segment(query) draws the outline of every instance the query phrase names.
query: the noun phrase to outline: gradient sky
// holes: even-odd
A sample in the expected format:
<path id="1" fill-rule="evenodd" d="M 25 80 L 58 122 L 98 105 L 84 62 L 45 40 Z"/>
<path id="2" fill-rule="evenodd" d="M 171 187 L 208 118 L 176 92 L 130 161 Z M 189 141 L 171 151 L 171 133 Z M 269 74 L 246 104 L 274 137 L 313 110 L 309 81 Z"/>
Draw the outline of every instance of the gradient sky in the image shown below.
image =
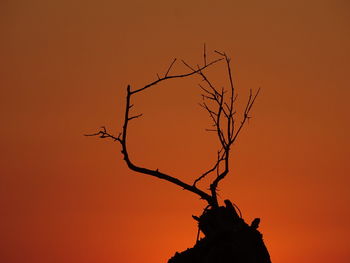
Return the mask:
<path id="1" fill-rule="evenodd" d="M 140 1 L 34 0 L 30 1 L 2 0 L 0 4 L 1 55 L 0 72 L 0 106 L 1 110 L 0 151 L 0 261 L 8 263 L 46 263 L 50 262 L 81 263 L 145 263 L 164 262 L 176 252 L 193 246 L 196 236 L 196 225 L 191 215 L 199 215 L 205 204 L 194 195 L 165 182 L 129 171 L 123 161 L 119 146 L 113 142 L 84 137 L 84 133 L 95 131 L 104 124 L 117 134 L 121 127 L 126 84 L 139 87 L 155 79 L 157 73 L 163 73 L 174 57 L 181 58 L 193 64 L 201 63 L 202 46 L 205 41 L 209 50 L 222 50 L 231 55 L 235 82 L 241 101 L 247 98 L 248 89 L 263 88 L 254 108 L 252 119 L 235 145 L 231 162 L 232 171 L 220 188 L 221 200 L 229 198 L 239 206 L 248 222 L 257 217 L 262 217 L 261 228 L 273 262 L 294 263 L 350 262 L 350 207 L 349 121 L 350 73 L 350 6 L 347 0 L 283 1 L 279 0 L 223 1 Z M 175 81 L 142 94 L 135 102 L 135 110 L 144 113 L 144 117 L 134 122 L 130 128 L 130 152 L 135 162 L 173 174 L 188 182 L 210 165 L 215 157 L 216 137 L 204 132 L 210 120 L 197 104 L 200 100 L 197 79 L 186 81 Z M 214 77 L 221 80 L 225 76 L 219 68 Z"/>

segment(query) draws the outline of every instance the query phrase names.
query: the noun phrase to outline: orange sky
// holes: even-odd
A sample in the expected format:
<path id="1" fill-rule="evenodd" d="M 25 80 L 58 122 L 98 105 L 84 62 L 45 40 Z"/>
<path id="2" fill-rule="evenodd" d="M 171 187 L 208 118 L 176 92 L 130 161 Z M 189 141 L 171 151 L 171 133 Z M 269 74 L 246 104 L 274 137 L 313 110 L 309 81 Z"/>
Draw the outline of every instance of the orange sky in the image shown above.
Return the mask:
<path id="1" fill-rule="evenodd" d="M 168 183 L 130 172 L 123 162 L 119 146 L 111 142 L 81 136 L 104 125 L 115 131 L 120 131 L 126 84 L 139 87 L 155 79 L 157 73 L 162 73 L 175 56 L 194 64 L 201 62 L 202 43 L 207 43 L 208 50 L 219 49 L 231 55 L 235 81 L 241 100 L 245 99 L 250 88 L 263 88 L 254 108 L 253 118 L 235 145 L 231 162 L 232 171 L 220 188 L 221 199 L 229 198 L 239 205 L 246 220 L 250 222 L 255 217 L 262 217 L 261 228 L 273 262 L 294 263 L 350 262 L 349 156 L 350 34 L 349 4 L 347 0 L 289 1 L 272 0 L 232 1 L 128 1 L 36 0 L 30 1 L 2 0 L 0 4 L 1 47 L 0 82 L 1 133 L 0 140 L 0 261 L 10 263 L 45 263 L 49 262 L 82 263 L 109 263 L 166 262 L 174 253 L 192 246 L 196 236 L 196 226 L 191 214 L 199 214 L 204 205 L 196 196 Z M 195 81 L 175 81 L 142 94 L 135 103 L 135 109 L 145 116 L 131 124 L 129 146 L 133 159 L 143 165 L 176 175 L 188 182 L 210 165 L 215 157 L 215 138 L 204 131 L 209 121 L 206 115 L 197 105 L 200 98 Z"/>

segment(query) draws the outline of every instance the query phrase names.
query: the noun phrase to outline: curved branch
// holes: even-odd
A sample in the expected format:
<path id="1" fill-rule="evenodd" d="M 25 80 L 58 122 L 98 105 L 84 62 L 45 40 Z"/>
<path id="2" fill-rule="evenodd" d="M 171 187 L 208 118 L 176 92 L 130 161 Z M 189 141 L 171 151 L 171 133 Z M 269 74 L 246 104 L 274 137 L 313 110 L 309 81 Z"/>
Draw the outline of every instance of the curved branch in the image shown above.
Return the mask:
<path id="1" fill-rule="evenodd" d="M 202 199 L 206 200 L 210 206 L 215 204 L 211 195 L 196 187 L 196 185 L 191 185 L 184 182 L 177 178 L 161 172 L 158 169 L 154 170 L 138 166 L 132 162 L 129 156 L 127 145 L 127 139 L 128 125 L 130 120 L 136 119 L 142 116 L 142 114 L 138 114 L 130 117 L 130 109 L 134 106 L 131 103 L 131 97 L 136 94 L 145 90 L 161 82 L 172 79 L 179 78 L 183 78 L 191 76 L 197 73 L 222 60 L 224 60 L 221 58 L 211 62 L 201 67 L 196 70 L 189 73 L 178 75 L 168 75 L 173 65 L 176 61 L 176 59 L 172 62 L 164 76 L 165 77 L 160 78 L 159 75 L 157 80 L 150 83 L 141 88 L 132 91 L 130 85 L 127 86 L 127 91 L 123 126 L 122 131 L 117 138 L 107 132 L 105 127 L 102 127 L 100 131 L 96 133 L 92 134 L 88 134 L 85 136 L 98 136 L 101 138 L 110 138 L 120 143 L 122 148 L 122 152 L 124 160 L 129 168 L 130 169 L 136 172 L 153 176 L 160 179 L 165 180 L 181 187 L 185 190 L 189 191 L 198 195 Z"/>
<path id="2" fill-rule="evenodd" d="M 129 120 L 130 120 L 129 115 L 130 104 L 131 96 L 136 92 L 132 92 L 129 84 L 127 90 L 125 113 L 125 115 L 122 135 L 122 139 L 118 140 L 122 147 L 122 154 L 124 155 L 124 159 L 129 168 L 134 171 L 137 172 L 150 175 L 170 182 L 176 184 L 184 189 L 194 193 L 198 195 L 205 200 L 210 204 L 212 203 L 212 199 L 210 195 L 192 185 L 187 184 L 180 180 L 176 178 L 158 171 L 159 170 L 153 170 L 146 168 L 140 167 L 136 165 L 130 160 L 127 148 L 127 132 Z"/>
<path id="3" fill-rule="evenodd" d="M 235 112 L 234 108 L 237 95 L 235 93 L 230 64 L 230 59 L 224 52 L 214 51 L 222 57 L 207 64 L 206 49 L 204 46 L 204 65 L 195 69 L 182 60 L 185 66 L 189 68 L 192 72 L 176 75 L 169 75 L 171 70 L 177 60 L 174 59 L 162 78 L 157 73 L 158 79 L 140 88 L 132 90 L 129 84 L 127 87 L 126 101 L 122 131 L 117 137 L 108 133 L 105 127 L 101 127 L 101 130 L 96 133 L 85 135 L 88 136 L 98 136 L 101 138 L 109 138 L 121 144 L 123 156 L 128 168 L 136 172 L 149 175 L 174 184 L 197 195 L 202 199 L 206 200 L 210 206 L 218 207 L 217 194 L 217 188 L 221 180 L 225 178 L 229 171 L 229 160 L 231 147 L 237 138 L 246 122 L 250 118 L 249 114 L 256 99 L 260 91 L 260 89 L 253 95 L 251 90 L 244 112 L 242 120 L 236 132 L 235 129 Z M 154 170 L 139 166 L 131 161 L 127 147 L 127 136 L 129 121 L 134 120 L 142 116 L 142 114 L 137 114 L 129 115 L 132 108 L 131 100 L 132 96 L 160 83 L 167 80 L 179 78 L 185 78 L 196 74 L 201 75 L 206 87 L 200 86 L 203 92 L 202 97 L 204 101 L 200 105 L 208 112 L 214 128 L 208 130 L 216 133 L 220 143 L 220 149 L 217 154 L 217 158 L 216 162 L 212 167 L 197 178 L 192 185 L 188 184 L 177 178 L 159 171 L 158 169 Z M 229 81 L 229 93 L 223 88 L 219 90 L 209 80 L 203 71 L 221 60 L 225 60 L 226 64 Z M 210 194 L 198 188 L 196 184 L 205 177 L 216 171 L 216 176 L 210 185 Z"/>

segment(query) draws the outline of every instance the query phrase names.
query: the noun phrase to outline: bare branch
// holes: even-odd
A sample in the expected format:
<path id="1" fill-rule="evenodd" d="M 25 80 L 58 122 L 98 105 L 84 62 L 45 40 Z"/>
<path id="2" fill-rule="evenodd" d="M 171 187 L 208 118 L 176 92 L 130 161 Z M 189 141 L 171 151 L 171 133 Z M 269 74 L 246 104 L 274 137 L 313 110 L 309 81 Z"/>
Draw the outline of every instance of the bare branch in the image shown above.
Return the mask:
<path id="1" fill-rule="evenodd" d="M 132 162 L 129 156 L 127 145 L 127 137 L 128 125 L 131 120 L 136 119 L 142 116 L 141 114 L 130 116 L 130 109 L 134 106 L 131 103 L 132 96 L 149 88 L 163 81 L 178 78 L 183 78 L 191 76 L 222 60 L 223 59 L 218 59 L 211 62 L 195 70 L 188 73 L 177 75 L 168 75 L 171 69 L 176 60 L 174 58 L 163 78 L 158 75 L 158 80 L 152 82 L 148 84 L 143 87 L 132 91 L 130 85 L 127 86 L 126 102 L 125 109 L 124 121 L 122 131 L 117 138 L 107 132 L 105 126 L 98 132 L 93 134 L 89 134 L 86 136 L 99 136 L 102 138 L 110 138 L 120 143 L 122 148 L 122 153 L 124 157 L 124 160 L 130 169 L 136 172 L 153 176 L 163 180 L 165 180 L 181 187 L 182 188 L 198 195 L 203 199 L 207 201 L 211 205 L 215 205 L 215 202 L 213 202 L 211 195 L 199 189 L 194 185 L 190 185 L 186 183 L 175 177 L 166 174 L 159 171 L 158 169 L 154 170 L 138 166 Z"/>
<path id="2" fill-rule="evenodd" d="M 170 65 L 166 73 L 165 72 L 165 77 L 167 77 L 169 72 L 170 72 L 171 69 L 173 65 L 176 61 L 177 60 L 175 57 L 174 59 Z"/>
<path id="3" fill-rule="evenodd" d="M 197 71 L 193 68 L 183 60 L 181 60 L 183 64 L 193 71 L 193 72 Z"/>
<path id="4" fill-rule="evenodd" d="M 248 115 L 249 114 L 252 107 L 260 91 L 260 87 L 254 96 L 252 100 L 252 92 L 250 95 L 247 103 L 246 108 L 243 115 L 243 120 L 242 120 L 240 125 L 235 135 L 233 136 L 232 141 L 233 143 L 236 140 L 244 125 L 246 121 L 246 120 L 250 118 Z"/>
<path id="5" fill-rule="evenodd" d="M 260 92 L 260 89 L 262 88 L 259 88 L 252 100 L 250 105 L 248 109 L 248 111 L 250 111 L 253 105 L 254 104 L 257 97 Z"/>
<path id="6" fill-rule="evenodd" d="M 193 186 L 197 186 L 195 185 L 206 176 L 215 170 L 219 164 L 219 162 L 216 162 L 214 166 L 210 169 L 204 173 L 194 181 Z"/>
<path id="7" fill-rule="evenodd" d="M 215 98 L 215 94 L 214 93 L 209 91 L 203 87 L 203 86 L 199 84 L 199 87 L 204 91 L 209 94 L 214 98 Z"/>
<path id="8" fill-rule="evenodd" d="M 205 131 L 212 132 L 217 132 L 217 130 L 215 129 L 205 129 Z"/>
<path id="9" fill-rule="evenodd" d="M 216 162 L 213 167 L 208 170 L 199 177 L 194 181 L 193 186 L 196 186 L 197 183 L 204 178 L 209 174 L 218 168 L 220 164 L 220 162 L 224 160 L 223 158 L 223 154 L 221 157 L 220 155 L 223 150 L 223 148 L 221 148 L 219 152 L 218 150 L 218 157 Z M 212 130 L 215 131 L 216 133 L 216 130 Z"/>
<path id="10" fill-rule="evenodd" d="M 214 94 L 219 95 L 218 91 L 217 90 L 208 79 L 204 74 L 204 73 L 200 71 L 201 72 L 197 72 L 202 76 L 203 80 L 204 81 L 205 81 L 212 90 Z"/>
<path id="11" fill-rule="evenodd" d="M 260 91 L 260 89 L 253 95 L 251 90 L 244 110 L 242 120 L 236 132 L 235 129 L 236 118 L 235 103 L 237 96 L 235 92 L 230 63 L 230 59 L 224 52 L 214 51 L 222 57 L 211 62 L 207 62 L 206 46 L 204 43 L 203 52 L 204 67 L 197 65 L 197 70 L 182 60 L 182 62 L 191 72 L 174 75 L 169 75 L 177 59 L 175 58 L 169 66 L 163 78 L 157 74 L 158 79 L 140 88 L 132 90 L 129 84 L 127 88 L 126 100 L 122 132 L 117 136 L 110 134 L 103 126 L 98 132 L 91 134 L 87 134 L 84 136 L 97 136 L 101 138 L 109 138 L 120 143 L 124 160 L 129 168 L 136 172 L 153 176 L 172 183 L 199 196 L 202 199 L 206 200 L 210 206 L 218 206 L 217 194 L 220 181 L 224 179 L 229 172 L 229 160 L 231 147 L 237 138 L 246 122 L 250 117 L 250 112 Z M 214 165 L 209 169 L 195 179 L 192 185 L 188 184 L 177 178 L 159 171 L 139 166 L 130 159 L 127 144 L 127 138 L 129 122 L 142 116 L 142 114 L 132 115 L 130 112 L 133 107 L 131 101 L 134 95 L 143 91 L 164 81 L 172 79 L 189 77 L 196 74 L 200 75 L 205 85 L 198 84 L 203 92 L 202 95 L 203 102 L 198 104 L 207 111 L 211 120 L 212 128 L 205 131 L 215 132 L 220 143 L 220 147 Z M 209 80 L 204 71 L 209 67 L 217 63 L 222 60 L 226 61 L 229 87 L 226 91 L 224 87 L 219 89 Z M 195 186 L 209 174 L 214 174 L 214 178 L 210 185 L 210 193 L 203 191 Z"/>
<path id="12" fill-rule="evenodd" d="M 109 134 L 104 126 L 102 126 L 100 131 L 96 132 L 98 133 L 88 134 L 83 135 L 86 136 L 99 136 L 101 138 L 110 138 L 114 140 L 115 141 L 121 142 L 120 135 L 121 137 L 121 133 L 117 136 L 119 137 L 112 136 L 114 135 Z"/>
<path id="13" fill-rule="evenodd" d="M 169 79 L 180 78 L 184 78 L 195 74 L 202 70 L 203 70 L 212 65 L 224 59 L 220 58 L 211 62 L 197 70 L 193 71 L 192 72 L 179 75 L 167 76 L 159 79 L 141 88 L 131 91 L 131 94 L 134 94 L 142 91 L 161 82 Z"/>
<path id="14" fill-rule="evenodd" d="M 214 50 L 214 52 L 222 56 L 225 56 L 225 53 L 220 52 L 216 50 Z"/>
<path id="15" fill-rule="evenodd" d="M 212 96 L 209 96 L 202 94 L 202 98 L 205 99 L 216 100 L 216 98 Z"/>
<path id="16" fill-rule="evenodd" d="M 101 138 L 110 138 L 120 143 L 122 148 L 122 152 L 125 161 L 128 167 L 132 170 L 143 174 L 147 174 L 158 178 L 175 184 L 179 186 L 184 189 L 194 193 L 198 195 L 205 200 L 210 204 L 212 204 L 212 199 L 210 195 L 199 189 L 195 186 L 187 184 L 180 180 L 174 177 L 161 172 L 157 169 L 153 170 L 135 165 L 131 160 L 127 148 L 127 134 L 128 124 L 130 120 L 140 117 L 142 114 L 137 115 L 129 118 L 130 102 L 132 94 L 130 85 L 128 85 L 127 90 L 125 113 L 123 128 L 123 132 L 116 137 L 108 133 L 105 127 L 101 127 L 101 129 L 98 133 L 88 134 L 85 136 L 98 136 Z"/>
<path id="17" fill-rule="evenodd" d="M 139 117 L 143 116 L 143 114 L 139 114 L 128 118 L 128 122 L 129 121 L 133 119 L 139 118 Z"/>
<path id="18" fill-rule="evenodd" d="M 195 180 L 194 185 L 210 173 L 216 171 L 216 177 L 210 185 L 211 194 L 215 203 L 217 203 L 217 189 L 219 182 L 225 178 L 229 171 L 229 163 L 230 147 L 237 138 L 245 123 L 249 118 L 249 113 L 260 90 L 253 96 L 251 91 L 245 108 L 243 114 L 243 120 L 236 133 L 235 132 L 235 114 L 234 103 L 236 100 L 237 96 L 235 92 L 230 63 L 231 59 L 223 52 L 216 51 L 214 52 L 223 57 L 226 63 L 227 72 L 228 76 L 230 91 L 227 99 L 224 87 L 220 92 L 209 80 L 203 72 L 199 71 L 198 73 L 202 76 L 203 80 L 209 87 L 211 91 L 200 85 L 201 89 L 208 95 L 201 94 L 203 99 L 208 99 L 216 103 L 216 109 L 214 110 L 210 109 L 208 105 L 204 102 L 202 105 L 204 109 L 208 112 L 213 122 L 216 129 L 217 135 L 222 146 L 223 153 L 218 155 L 217 161 L 214 166 Z M 221 170 L 221 162 L 225 163 L 224 164 Z M 209 131 L 215 131 L 212 129 L 206 129 Z M 222 122 L 224 126 L 220 126 Z M 223 128 L 225 128 L 225 133 L 223 129 Z"/>

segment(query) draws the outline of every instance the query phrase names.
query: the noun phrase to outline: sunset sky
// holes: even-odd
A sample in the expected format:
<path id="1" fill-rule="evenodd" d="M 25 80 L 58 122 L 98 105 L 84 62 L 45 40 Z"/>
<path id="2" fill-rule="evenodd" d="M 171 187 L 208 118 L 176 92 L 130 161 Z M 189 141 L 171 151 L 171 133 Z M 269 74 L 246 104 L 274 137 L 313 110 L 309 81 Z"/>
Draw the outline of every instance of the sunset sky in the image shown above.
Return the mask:
<path id="1" fill-rule="evenodd" d="M 193 65 L 202 63 L 203 42 L 207 45 L 209 59 L 215 59 L 214 49 L 224 51 L 232 57 L 232 67 L 239 103 L 246 101 L 250 89 L 262 89 L 253 109 L 252 118 L 233 147 L 230 173 L 219 188 L 220 201 L 229 198 L 239 206 L 247 223 L 257 217 L 261 218 L 260 228 L 274 263 L 350 263 L 350 138 L 350 2 L 346 0 L 253 0 L 247 1 L 225 0 L 130 1 L 92 0 L 0 0 L 1 59 L 0 68 L 0 106 L 1 110 L 0 153 L 0 263 L 150 263 L 165 262 L 176 253 L 194 245 L 197 229 L 191 215 L 199 215 L 205 206 L 204 201 L 172 184 L 129 171 L 122 159 L 119 145 L 111 141 L 82 136 L 94 132 L 104 125 L 116 134 L 121 130 L 127 84 L 136 89 L 156 79 L 158 74 L 163 74 L 175 56 Z M 134 112 L 145 114 L 130 125 L 129 148 L 131 157 L 136 163 L 154 169 L 158 168 L 189 183 L 199 174 L 209 168 L 215 159 L 217 141 L 214 135 L 204 131 L 210 123 L 208 116 L 197 104 L 201 101 L 198 76 L 188 80 L 178 80 L 154 87 L 136 98 Z M 213 80 L 227 85 L 225 69 L 222 64 L 212 72 Z M 174 72 L 188 72 L 180 63 L 175 65 Z"/>

